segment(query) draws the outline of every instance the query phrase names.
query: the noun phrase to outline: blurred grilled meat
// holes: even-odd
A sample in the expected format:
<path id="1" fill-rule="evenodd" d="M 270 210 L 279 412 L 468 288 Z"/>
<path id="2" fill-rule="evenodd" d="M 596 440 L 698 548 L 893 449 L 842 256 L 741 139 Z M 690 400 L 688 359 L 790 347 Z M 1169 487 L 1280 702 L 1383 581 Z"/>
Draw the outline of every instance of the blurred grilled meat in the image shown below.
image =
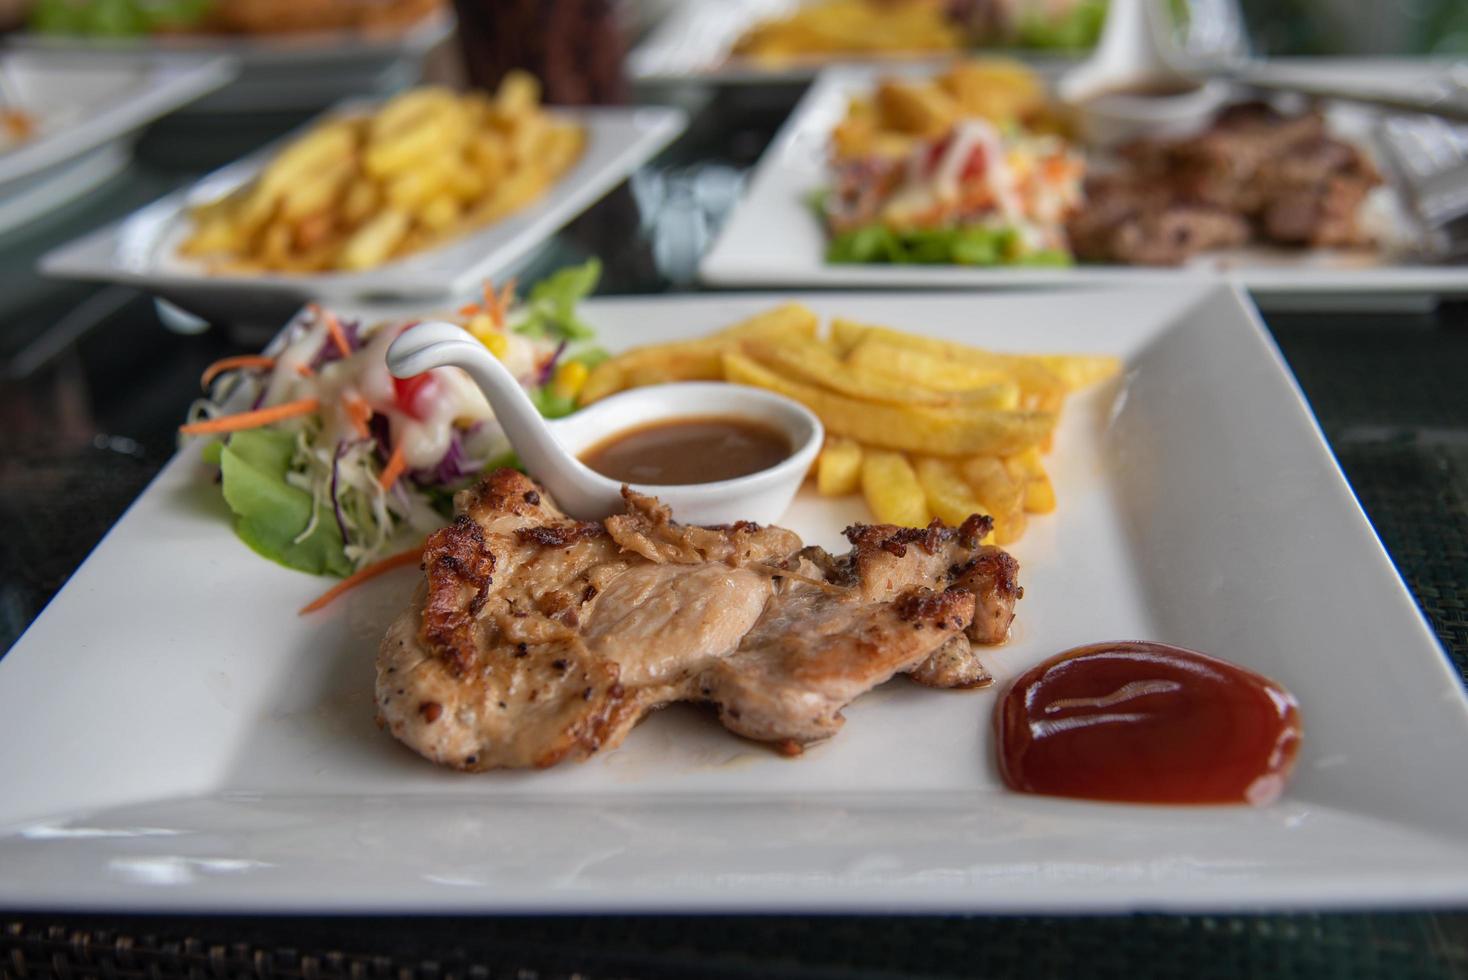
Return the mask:
<path id="1" fill-rule="evenodd" d="M 1086 184 L 1087 204 L 1069 221 L 1068 230 L 1075 253 L 1084 260 L 1152 265 L 1177 265 L 1204 250 L 1242 245 L 1252 240 L 1288 246 L 1355 247 L 1371 243 L 1358 221 L 1359 208 L 1369 191 L 1382 182 L 1378 171 L 1358 147 L 1330 136 L 1318 111 L 1288 118 L 1262 103 L 1229 107 L 1207 131 L 1183 140 L 1142 140 L 1124 149 L 1121 171 L 1094 175 Z"/>

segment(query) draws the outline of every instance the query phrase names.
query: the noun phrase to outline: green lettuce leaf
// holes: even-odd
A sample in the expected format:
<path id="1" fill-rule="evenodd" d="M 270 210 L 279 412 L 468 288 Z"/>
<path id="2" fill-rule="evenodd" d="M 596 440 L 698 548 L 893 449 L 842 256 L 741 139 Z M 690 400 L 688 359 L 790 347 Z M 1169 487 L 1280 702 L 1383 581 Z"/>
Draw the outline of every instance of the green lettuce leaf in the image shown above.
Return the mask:
<path id="1" fill-rule="evenodd" d="M 595 290 L 601 274 L 601 262 L 594 257 L 582 265 L 564 268 L 540 281 L 532 288 L 525 305 L 523 319 L 513 329 L 527 336 L 573 340 L 588 339 L 594 335 L 592 328 L 580 319 L 576 311 L 577 304 Z"/>
<path id="2" fill-rule="evenodd" d="M 1022 47 L 1052 49 L 1081 49 L 1093 47 L 1098 39 L 1106 17 L 1107 7 L 1105 0 L 1081 0 L 1060 16 L 1051 13 L 1042 5 L 1033 5 L 1020 15 L 1015 26 L 1017 43 Z"/>
<path id="3" fill-rule="evenodd" d="M 233 434 L 228 443 L 216 443 L 224 498 L 235 517 L 235 532 L 255 552 L 287 567 L 314 574 L 349 575 L 353 569 L 344 552 L 344 542 L 328 505 L 323 505 L 316 526 L 311 534 L 298 543 L 295 539 L 305 530 L 311 519 L 313 502 L 310 494 L 285 482 L 294 450 L 294 436 L 285 432 L 257 428 Z M 205 447 L 207 457 L 213 447 Z"/>
<path id="4" fill-rule="evenodd" d="M 970 226 L 946 229 L 926 229 L 898 232 L 879 224 L 872 224 L 835 236 L 828 246 L 827 261 L 834 263 L 950 264 L 980 266 L 1013 265 L 1066 265 L 1072 261 L 1068 253 L 1052 250 L 1024 252 L 1019 234 L 1013 229 Z"/>

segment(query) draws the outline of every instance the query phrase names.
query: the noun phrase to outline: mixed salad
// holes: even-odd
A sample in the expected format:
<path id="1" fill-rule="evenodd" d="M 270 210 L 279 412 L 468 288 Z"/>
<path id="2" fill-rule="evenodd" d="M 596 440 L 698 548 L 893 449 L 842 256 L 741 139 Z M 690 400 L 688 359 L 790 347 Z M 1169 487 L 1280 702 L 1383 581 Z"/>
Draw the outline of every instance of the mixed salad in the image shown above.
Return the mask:
<path id="1" fill-rule="evenodd" d="M 1071 261 L 1064 224 L 1081 202 L 1085 160 L 1059 135 L 1034 133 L 977 117 L 959 121 L 938 139 L 919 141 L 900 158 L 877 153 L 836 161 L 834 185 L 819 197 L 818 207 L 831 235 L 827 261 L 845 263 L 897 262 L 979 265 L 1022 264 L 1066 264 Z"/>
<path id="2" fill-rule="evenodd" d="M 509 446 L 480 390 L 457 368 L 440 368 L 409 379 L 395 379 L 387 369 L 385 353 L 393 340 L 417 320 L 362 324 L 313 305 L 298 316 L 268 354 L 227 358 L 212 365 L 203 378 L 209 396 L 194 403 L 181 434 L 204 439 L 203 458 L 218 467 L 222 495 L 234 516 L 236 533 L 257 553 L 292 568 L 318 574 L 349 576 L 416 544 L 450 517 L 453 494 L 490 466 L 514 462 Z M 483 299 L 442 318 L 461 325 L 477 338 L 520 379 L 541 411 L 550 418 L 570 414 L 590 368 L 605 357 L 576 311 L 577 302 L 595 288 L 601 267 L 596 260 L 563 270 L 536 285 L 523 303 L 515 301 L 513 281 L 500 291 L 486 285 Z"/>

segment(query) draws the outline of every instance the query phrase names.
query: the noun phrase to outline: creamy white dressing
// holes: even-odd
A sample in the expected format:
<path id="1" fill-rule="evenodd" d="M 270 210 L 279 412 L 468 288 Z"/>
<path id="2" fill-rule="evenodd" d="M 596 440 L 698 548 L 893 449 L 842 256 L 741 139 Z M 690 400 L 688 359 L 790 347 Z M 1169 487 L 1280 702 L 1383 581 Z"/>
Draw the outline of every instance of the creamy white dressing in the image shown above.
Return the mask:
<path id="1" fill-rule="evenodd" d="M 414 406 L 423 417 L 415 418 L 396 410 L 389 415 L 393 446 L 402 446 L 405 460 L 409 469 L 429 468 L 437 464 L 448 450 L 456 423 L 465 428 L 475 423 L 493 419 L 493 414 L 481 390 L 458 368 L 438 368 L 433 371 L 432 390 L 425 390 Z"/>
<path id="2" fill-rule="evenodd" d="M 480 390 L 462 371 L 454 368 L 434 369 L 431 383 L 419 392 L 412 406 L 418 418 L 408 414 L 399 403 L 393 378 L 386 364 L 386 351 L 399 332 L 397 325 L 381 326 L 372 332 L 366 344 L 350 356 L 327 363 L 317 370 L 314 378 L 303 378 L 297 368 L 310 363 L 326 345 L 332 343 L 323 321 L 317 321 L 281 351 L 267 390 L 267 404 L 303 396 L 307 389 L 321 401 L 321 446 L 332 446 L 361 437 L 346 405 L 361 398 L 373 412 L 389 419 L 391 445 L 402 446 L 405 463 L 410 470 L 428 469 L 437 465 L 448 451 L 456 425 L 460 429 L 493 420 L 493 412 Z"/>

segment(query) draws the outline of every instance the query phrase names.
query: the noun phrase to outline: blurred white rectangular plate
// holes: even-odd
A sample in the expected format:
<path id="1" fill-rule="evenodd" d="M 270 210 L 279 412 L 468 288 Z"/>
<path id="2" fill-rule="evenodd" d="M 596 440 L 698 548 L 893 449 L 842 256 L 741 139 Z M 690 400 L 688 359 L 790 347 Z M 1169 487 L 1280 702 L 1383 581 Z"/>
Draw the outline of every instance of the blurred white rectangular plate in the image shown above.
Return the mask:
<path id="1" fill-rule="evenodd" d="M 825 67 L 839 61 L 861 61 L 859 57 L 828 54 L 776 61 L 764 61 L 730 55 L 739 38 L 761 21 L 786 15 L 801 5 L 800 0 L 685 0 L 671 3 L 641 41 L 629 53 L 627 63 L 629 76 L 638 82 L 659 83 L 697 81 L 739 85 L 783 84 L 810 81 Z M 877 59 L 885 64 L 934 62 L 953 56 L 949 53 L 935 52 L 930 55 L 903 55 Z"/>
<path id="2" fill-rule="evenodd" d="M 852 704 L 842 733 L 793 761 L 727 733 L 705 712 L 683 705 L 655 713 L 614 752 L 547 771 L 467 775 L 432 767 L 373 725 L 373 660 L 382 631 L 416 587 L 419 573 L 400 571 L 356 590 L 319 615 L 295 614 L 328 583 L 267 563 L 234 538 L 218 489 L 193 451 L 171 461 L 0 665 L 0 782 L 0 907 L 287 911 L 1118 910 L 1461 903 L 1468 899 L 1468 710 L 1457 678 L 1355 502 L 1292 379 L 1246 298 L 1223 286 L 1181 285 L 1147 290 L 986 296 L 820 295 L 806 299 L 817 310 L 1004 349 L 1114 352 L 1126 360 L 1125 376 L 1069 405 L 1049 463 L 1061 505 L 1015 545 L 1025 591 L 1012 641 L 986 657 L 1000 684 L 981 692 L 930 691 L 899 678 Z M 1081 643 L 1149 637 L 1209 651 L 1279 679 L 1300 697 L 1306 733 L 1296 774 L 1282 801 L 1268 808 L 1107 805 L 1013 794 L 1001 786 L 992 758 L 990 711 L 1006 681 L 1043 658 Z M 583 311 L 611 349 L 702 334 L 772 304 L 774 296 L 593 300 Z M 805 490 L 784 520 L 809 542 L 840 548 L 842 526 L 867 518 L 860 499 L 824 500 Z"/>
<path id="3" fill-rule="evenodd" d="M 681 110 L 661 107 L 589 108 L 554 111 L 586 127 L 588 139 L 583 155 L 542 197 L 513 214 L 445 243 L 365 271 L 303 275 L 210 275 L 199 264 L 176 256 L 176 250 L 190 229 L 189 207 L 218 198 L 254 178 L 279 147 L 266 148 L 144 208 L 125 219 L 51 251 L 40 260 L 41 272 L 58 277 L 123 283 L 146 289 L 204 318 L 246 319 L 262 310 L 276 311 L 312 299 L 339 302 L 377 297 L 441 297 L 476 289 L 482 279 L 500 272 L 608 192 L 683 131 L 687 118 Z M 347 111 L 365 108 L 359 102 L 342 108 Z"/>
<path id="4" fill-rule="evenodd" d="M 425 56 L 453 32 L 455 20 L 451 11 L 443 9 L 395 32 L 373 33 L 334 31 L 248 35 L 190 35 L 118 37 L 46 34 L 23 31 L 6 36 L 8 47 L 44 55 L 70 54 L 118 63 L 136 62 L 183 54 L 231 57 L 239 69 L 233 83 L 201 100 L 189 111 L 203 113 L 322 109 L 348 97 L 388 91 L 413 83 Z"/>
<path id="5" fill-rule="evenodd" d="M 702 279 L 713 285 L 896 288 L 1008 288 L 1161 283 L 1186 278 L 1229 281 L 1247 287 L 1261 303 L 1341 307 L 1376 305 L 1384 298 L 1468 295 L 1468 265 L 1401 263 L 1362 253 L 1254 248 L 1208 253 L 1177 269 L 1084 264 L 1060 268 L 976 267 L 905 264 L 833 264 L 825 261 L 826 233 L 808 203 L 812 194 L 829 185 L 829 134 L 845 113 L 851 95 L 869 92 L 883 72 L 922 73 L 925 69 L 845 68 L 831 68 L 809 89 L 761 159 L 742 198 L 700 268 Z M 1336 65 L 1299 59 L 1285 66 L 1319 80 L 1341 74 L 1358 77 L 1375 67 L 1422 79 L 1441 71 L 1441 63 L 1384 59 L 1381 64 L 1342 61 Z M 1416 234 L 1395 194 L 1383 187 L 1374 196 L 1367 219 L 1382 238 L 1400 248 Z M 1330 119 L 1340 133 L 1365 141 L 1369 134 L 1369 118 L 1361 112 L 1335 106 Z"/>
<path id="6" fill-rule="evenodd" d="M 653 84 L 695 82 L 740 86 L 778 85 L 810 81 L 823 69 L 838 64 L 932 66 L 963 55 L 991 53 L 1055 67 L 1072 63 L 1084 53 L 1066 49 L 981 47 L 965 51 L 941 51 L 862 55 L 843 51 L 787 57 L 777 60 L 739 56 L 732 53 L 740 37 L 761 22 L 786 16 L 810 0 L 665 0 L 647 5 L 650 29 L 628 55 L 628 74 L 636 81 Z M 1187 43 L 1192 54 L 1213 57 L 1246 53 L 1247 39 L 1236 0 L 1189 0 L 1191 35 Z"/>
<path id="7" fill-rule="evenodd" d="M 34 118 L 37 131 L 27 139 L 9 142 L 0 148 L 0 231 L 7 230 L 86 193 L 125 166 L 130 156 L 130 138 L 144 126 L 227 83 L 234 76 L 234 66 L 227 58 L 141 58 L 124 63 L 9 51 L 0 58 L 0 70 L 7 99 Z"/>

